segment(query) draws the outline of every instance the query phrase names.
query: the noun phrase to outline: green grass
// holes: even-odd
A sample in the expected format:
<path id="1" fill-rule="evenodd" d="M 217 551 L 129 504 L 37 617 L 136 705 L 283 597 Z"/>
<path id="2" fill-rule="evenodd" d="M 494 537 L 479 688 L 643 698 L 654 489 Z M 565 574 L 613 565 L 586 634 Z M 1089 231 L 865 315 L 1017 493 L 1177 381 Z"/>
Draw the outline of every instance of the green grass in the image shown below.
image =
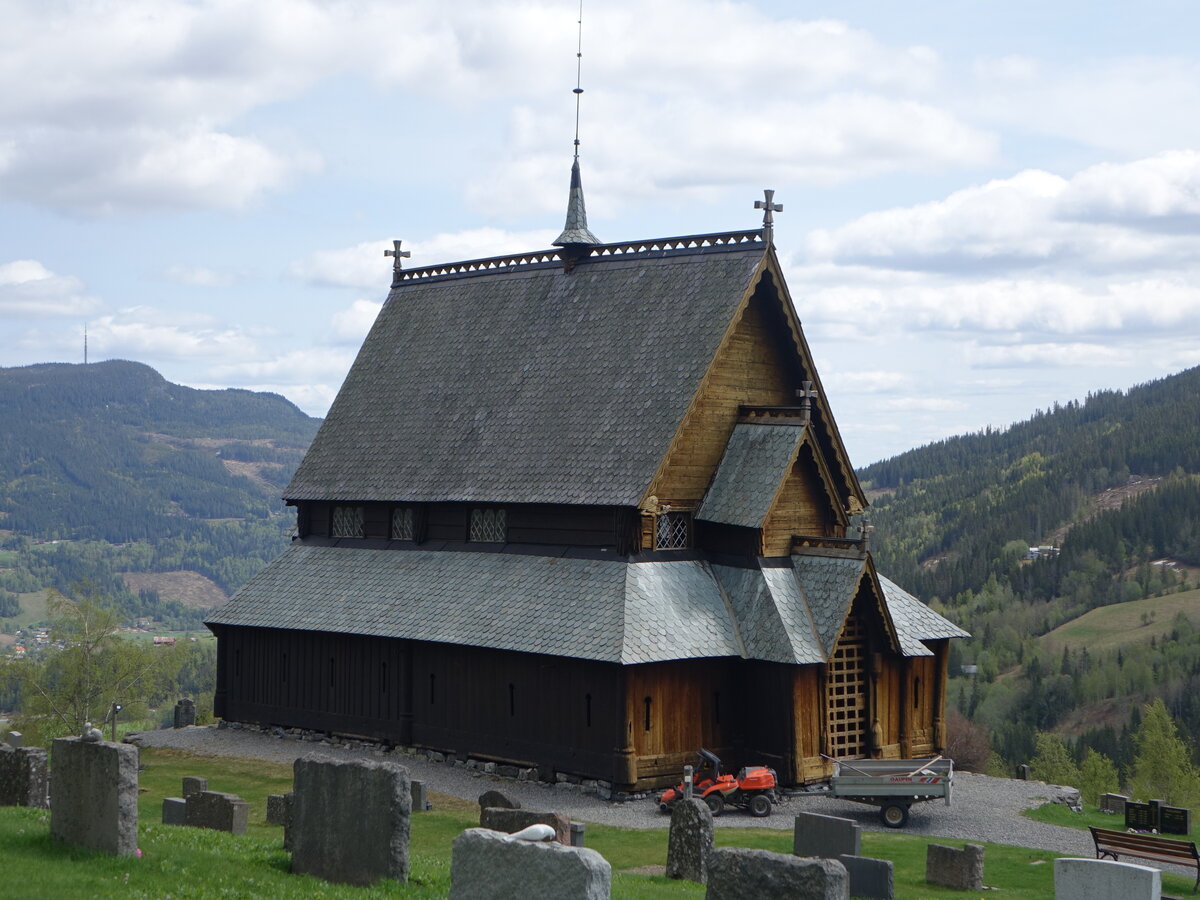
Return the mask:
<path id="1" fill-rule="evenodd" d="M 1038 639 L 1040 646 L 1052 654 L 1061 654 L 1065 645 L 1074 652 L 1086 646 L 1090 654 L 1140 643 L 1147 643 L 1153 638 L 1161 639 L 1172 631 L 1174 618 L 1179 611 L 1191 615 L 1200 600 L 1200 589 L 1154 597 L 1097 608 L 1052 630 Z M 1144 625 L 1143 616 L 1154 616 Z"/>
<path id="2" fill-rule="evenodd" d="M 1025 811 L 1024 815 L 1037 821 L 1086 831 L 1090 827 L 1124 830 L 1124 817 L 1100 812 L 1098 808 L 1085 806 L 1083 813 L 1075 813 L 1062 804 L 1046 803 L 1039 807 Z M 1196 877 L 1187 878 L 1164 871 L 1162 885 L 1163 891 L 1177 894 L 1190 893 Z M 1195 841 L 1200 841 L 1200 829 L 1194 827 L 1189 835 L 1162 835 L 1168 838 Z M 1137 863 L 1144 862 L 1130 858 L 1130 862 Z"/>
<path id="3" fill-rule="evenodd" d="M 33 625 L 46 622 L 49 618 L 48 608 L 49 596 L 49 590 L 42 590 L 35 592 L 17 594 L 22 611 L 20 616 L 8 620 L 15 623 L 17 628 L 27 628 Z"/>
<path id="4" fill-rule="evenodd" d="M 308 898 L 445 897 L 449 892 L 450 844 L 459 832 L 478 823 L 475 803 L 433 794 L 434 810 L 414 815 L 410 847 L 411 881 L 405 885 L 387 881 L 369 888 L 349 888 L 289 874 L 289 857 L 281 848 L 282 829 L 265 824 L 265 796 L 290 790 L 291 766 L 257 761 L 189 756 L 176 751 L 143 749 L 139 804 L 141 859 L 115 858 L 65 848 L 50 841 L 48 812 L 0 807 L 0 895 L 12 885 L 20 885 L 20 896 L 32 898 L 212 898 L 233 897 Z M 614 866 L 613 897 L 641 900 L 704 897 L 704 886 L 633 873 L 629 869 L 665 863 L 667 830 L 639 830 L 589 824 L 587 843 Z M 180 795 L 182 776 L 206 776 L 210 789 L 238 794 L 252 804 L 248 832 L 239 836 L 160 824 L 162 798 Z M 894 861 L 896 897 L 914 900 L 959 900 L 970 895 L 926 885 L 924 879 L 926 845 L 931 842 L 961 846 L 961 842 L 899 833 L 863 833 L 863 854 Z M 1004 899 L 1033 900 L 1053 896 L 1053 853 L 988 844 L 984 881 L 1000 888 Z M 721 846 L 746 846 L 790 853 L 791 830 L 723 828 L 718 824 L 717 843 Z"/>

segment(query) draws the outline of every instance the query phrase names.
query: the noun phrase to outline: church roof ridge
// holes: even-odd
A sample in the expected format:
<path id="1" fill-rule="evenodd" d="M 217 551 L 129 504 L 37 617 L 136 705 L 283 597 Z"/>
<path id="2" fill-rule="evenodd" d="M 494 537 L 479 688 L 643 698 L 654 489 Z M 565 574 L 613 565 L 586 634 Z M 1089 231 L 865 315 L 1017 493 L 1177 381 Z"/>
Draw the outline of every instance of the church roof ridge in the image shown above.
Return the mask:
<path id="1" fill-rule="evenodd" d="M 577 264 L 614 259 L 628 259 L 638 257 L 655 258 L 761 248 L 765 250 L 767 246 L 761 229 L 753 229 L 666 237 L 588 245 L 586 255 L 577 260 Z M 518 271 L 561 265 L 564 253 L 561 247 L 543 250 L 446 263 L 414 268 L 394 270 L 393 288 L 409 283 L 468 277 L 483 274 Z"/>

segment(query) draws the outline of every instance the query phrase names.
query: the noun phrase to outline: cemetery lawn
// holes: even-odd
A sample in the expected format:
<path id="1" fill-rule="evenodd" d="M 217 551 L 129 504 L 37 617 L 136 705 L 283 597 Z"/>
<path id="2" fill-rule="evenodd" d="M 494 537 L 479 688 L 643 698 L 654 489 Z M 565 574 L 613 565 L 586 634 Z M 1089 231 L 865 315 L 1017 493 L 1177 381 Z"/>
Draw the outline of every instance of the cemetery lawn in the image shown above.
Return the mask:
<path id="1" fill-rule="evenodd" d="M 450 890 L 450 843 L 459 832 L 479 822 L 475 803 L 433 794 L 434 809 L 413 816 L 410 883 L 383 882 L 368 889 L 334 885 L 289 873 L 289 857 L 282 849 L 282 828 L 265 824 L 265 796 L 291 789 L 291 766 L 252 760 L 190 756 L 173 750 L 142 749 L 139 805 L 141 858 L 116 858 L 63 847 L 49 838 L 49 812 L 10 807 L 0 809 L 0 896 L 31 898 L 216 898 L 220 897 L 321 898 L 445 898 Z M 613 897 L 634 900 L 704 897 L 704 886 L 624 871 L 665 863 L 667 830 L 637 830 L 589 824 L 586 841 L 614 866 Z M 251 803 L 248 834 L 238 836 L 200 829 L 161 825 L 161 799 L 179 794 L 183 776 L 207 777 L 210 789 L 238 794 Z M 1000 888 L 1009 900 L 1033 900 L 1053 896 L 1053 852 L 987 844 L 985 883 Z M 895 885 L 897 898 L 962 898 L 964 894 L 924 884 L 925 848 L 932 841 L 961 847 L 961 842 L 897 833 L 863 832 L 863 854 L 892 860 L 896 867 Z M 763 829 L 724 829 L 717 827 L 717 845 L 755 847 L 787 853 L 791 850 L 792 832 Z M 1192 881 L 1168 876 L 1163 884 L 1181 892 Z"/>

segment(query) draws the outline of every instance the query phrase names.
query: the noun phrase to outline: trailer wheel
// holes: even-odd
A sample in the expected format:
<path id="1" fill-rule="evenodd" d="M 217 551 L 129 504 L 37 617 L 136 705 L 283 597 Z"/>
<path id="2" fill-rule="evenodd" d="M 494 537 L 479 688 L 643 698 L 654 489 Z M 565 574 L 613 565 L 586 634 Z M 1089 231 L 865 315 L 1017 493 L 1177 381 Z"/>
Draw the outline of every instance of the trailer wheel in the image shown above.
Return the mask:
<path id="1" fill-rule="evenodd" d="M 703 799 L 714 817 L 720 816 L 724 810 L 725 805 L 723 795 L 718 792 L 713 792 Z"/>
<path id="2" fill-rule="evenodd" d="M 770 798 L 765 794 L 756 794 L 750 798 L 749 806 L 752 816 L 757 817 L 766 817 L 770 815 L 772 810 L 772 804 Z"/>
<path id="3" fill-rule="evenodd" d="M 909 809 L 907 805 L 897 802 L 890 802 L 882 806 L 880 814 L 882 822 L 886 827 L 893 828 L 902 828 L 909 822 Z"/>

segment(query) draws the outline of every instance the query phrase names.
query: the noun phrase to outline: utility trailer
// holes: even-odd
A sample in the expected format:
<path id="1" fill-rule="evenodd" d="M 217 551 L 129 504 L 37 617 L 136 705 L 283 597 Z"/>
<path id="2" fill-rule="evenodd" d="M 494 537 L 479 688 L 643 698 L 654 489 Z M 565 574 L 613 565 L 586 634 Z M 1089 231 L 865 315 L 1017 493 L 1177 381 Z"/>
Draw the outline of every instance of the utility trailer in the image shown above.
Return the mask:
<path id="1" fill-rule="evenodd" d="M 882 823 L 889 828 L 903 828 L 909 820 L 909 808 L 913 803 L 943 799 L 948 807 L 951 803 L 953 774 L 953 760 L 938 756 L 925 760 L 861 760 L 845 761 L 834 759 L 835 767 L 830 782 L 830 795 L 844 799 L 879 806 Z"/>

